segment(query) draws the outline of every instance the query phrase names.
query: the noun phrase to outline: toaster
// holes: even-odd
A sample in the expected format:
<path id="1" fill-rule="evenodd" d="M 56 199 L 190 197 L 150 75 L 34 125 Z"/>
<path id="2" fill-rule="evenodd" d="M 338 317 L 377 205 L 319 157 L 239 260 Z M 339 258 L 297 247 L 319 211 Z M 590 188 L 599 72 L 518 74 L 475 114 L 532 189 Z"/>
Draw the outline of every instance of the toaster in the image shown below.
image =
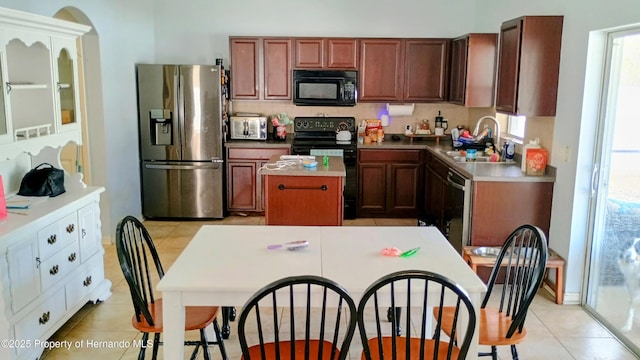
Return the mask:
<path id="1" fill-rule="evenodd" d="M 267 117 L 245 116 L 230 116 L 230 138 L 233 139 L 256 140 L 267 140 Z"/>

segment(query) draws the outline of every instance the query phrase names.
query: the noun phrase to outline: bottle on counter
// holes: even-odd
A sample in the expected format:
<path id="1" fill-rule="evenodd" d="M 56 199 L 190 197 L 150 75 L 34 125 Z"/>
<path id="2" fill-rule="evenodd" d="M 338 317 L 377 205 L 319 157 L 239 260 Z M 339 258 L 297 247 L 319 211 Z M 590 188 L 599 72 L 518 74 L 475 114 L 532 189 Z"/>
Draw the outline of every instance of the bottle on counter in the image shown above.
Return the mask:
<path id="1" fill-rule="evenodd" d="M 502 154 L 502 160 L 508 162 L 514 161 L 513 160 L 515 152 L 515 145 L 514 143 L 509 141 L 505 141 Z"/>

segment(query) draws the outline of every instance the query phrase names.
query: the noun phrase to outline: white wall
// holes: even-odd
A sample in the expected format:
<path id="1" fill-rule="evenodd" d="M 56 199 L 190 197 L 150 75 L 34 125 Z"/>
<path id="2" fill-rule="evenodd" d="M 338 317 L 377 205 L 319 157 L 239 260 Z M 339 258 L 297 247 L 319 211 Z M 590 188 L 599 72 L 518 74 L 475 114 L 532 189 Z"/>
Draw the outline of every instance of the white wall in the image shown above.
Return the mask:
<path id="1" fill-rule="evenodd" d="M 103 166 L 108 177 L 103 180 L 108 190 L 103 197 L 107 219 L 103 219 L 103 232 L 109 237 L 114 231 L 116 222 L 125 214 L 140 214 L 140 207 L 134 69 L 135 62 L 198 63 L 212 63 L 215 58 L 222 57 L 228 66 L 228 35 L 256 35 L 398 37 L 452 37 L 469 32 L 497 32 L 501 22 L 523 15 L 565 15 L 557 112 L 553 149 L 570 148 L 573 154 L 568 162 L 557 162 L 563 157 L 552 155 L 552 165 L 558 168 L 558 177 L 555 187 L 550 240 L 551 246 L 568 259 L 566 289 L 569 294 L 578 294 L 581 289 L 584 263 L 586 206 L 591 168 L 590 150 L 593 144 L 595 114 L 583 112 L 583 103 L 594 101 L 592 91 L 585 101 L 583 94 L 589 32 L 640 21 L 640 3 L 636 0 L 537 0 L 466 0 L 462 1 L 424 0 L 373 1 L 369 0 L 272 0 L 206 1 L 148 0 L 138 1 L 116 0 L 105 1 L 97 0 L 0 0 L 0 6 L 51 16 L 64 6 L 74 6 L 83 11 L 94 24 L 100 37 L 102 73 L 104 88 L 104 141 L 106 149 Z"/>

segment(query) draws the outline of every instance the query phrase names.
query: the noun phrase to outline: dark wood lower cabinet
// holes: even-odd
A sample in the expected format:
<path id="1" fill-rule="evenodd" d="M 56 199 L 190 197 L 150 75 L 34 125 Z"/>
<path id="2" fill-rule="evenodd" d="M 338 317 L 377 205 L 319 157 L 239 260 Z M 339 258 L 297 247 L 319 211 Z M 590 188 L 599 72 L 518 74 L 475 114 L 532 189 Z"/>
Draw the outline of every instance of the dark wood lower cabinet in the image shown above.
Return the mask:
<path id="1" fill-rule="evenodd" d="M 549 231 L 554 182 L 496 182 L 478 181 L 473 183 L 471 233 L 471 245 L 478 246 L 501 246 L 512 231 L 522 224 L 531 224 L 540 227 L 547 236 Z"/>
<path id="2" fill-rule="evenodd" d="M 227 149 L 227 210 L 230 212 L 263 212 L 265 207 L 264 196 L 264 187 L 262 176 L 258 177 L 258 169 L 263 166 L 270 159 L 272 155 L 288 155 L 290 151 L 289 147 L 277 148 L 262 148 L 250 147 L 244 148 L 235 147 Z"/>
<path id="3" fill-rule="evenodd" d="M 358 181 L 358 217 L 417 217 L 423 195 L 423 173 L 422 150 L 364 150 L 359 150 Z"/>

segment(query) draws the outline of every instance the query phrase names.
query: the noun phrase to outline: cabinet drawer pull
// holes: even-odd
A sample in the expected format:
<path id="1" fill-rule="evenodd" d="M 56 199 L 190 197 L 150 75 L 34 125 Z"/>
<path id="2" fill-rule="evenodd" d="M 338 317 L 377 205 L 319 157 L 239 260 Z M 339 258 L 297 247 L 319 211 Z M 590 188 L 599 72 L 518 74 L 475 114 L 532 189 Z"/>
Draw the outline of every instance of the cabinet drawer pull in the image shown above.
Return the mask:
<path id="1" fill-rule="evenodd" d="M 75 227 L 75 225 L 73 224 L 69 224 L 66 228 L 67 233 L 72 233 L 74 231 Z"/>
<path id="2" fill-rule="evenodd" d="M 92 277 L 91 276 L 87 276 L 85 280 L 83 282 L 83 286 L 85 287 L 89 287 L 87 286 L 91 285 L 92 281 Z"/>
<path id="3" fill-rule="evenodd" d="M 47 239 L 47 243 L 51 245 L 53 245 L 57 240 L 57 236 L 54 234 L 52 235 Z"/>
<path id="4" fill-rule="evenodd" d="M 41 317 L 39 319 L 39 324 L 43 325 L 47 323 L 50 319 L 50 311 L 46 311 L 48 312 L 43 313 Z"/>
<path id="5" fill-rule="evenodd" d="M 306 187 L 302 186 L 292 187 L 287 187 L 283 184 L 279 184 L 278 187 L 279 190 L 319 190 L 324 191 L 328 190 L 328 186 L 326 185 L 322 185 L 318 187 Z"/>
<path id="6" fill-rule="evenodd" d="M 76 252 L 74 252 L 69 255 L 68 260 L 70 262 L 74 262 L 76 260 L 77 256 Z"/>
<path id="7" fill-rule="evenodd" d="M 86 230 L 87 229 L 82 229 L 81 231 L 83 240 L 85 238 L 87 233 Z"/>
<path id="8" fill-rule="evenodd" d="M 59 271 L 59 265 L 54 265 L 50 270 L 50 272 L 49 270 L 50 275 L 56 275 Z"/>

